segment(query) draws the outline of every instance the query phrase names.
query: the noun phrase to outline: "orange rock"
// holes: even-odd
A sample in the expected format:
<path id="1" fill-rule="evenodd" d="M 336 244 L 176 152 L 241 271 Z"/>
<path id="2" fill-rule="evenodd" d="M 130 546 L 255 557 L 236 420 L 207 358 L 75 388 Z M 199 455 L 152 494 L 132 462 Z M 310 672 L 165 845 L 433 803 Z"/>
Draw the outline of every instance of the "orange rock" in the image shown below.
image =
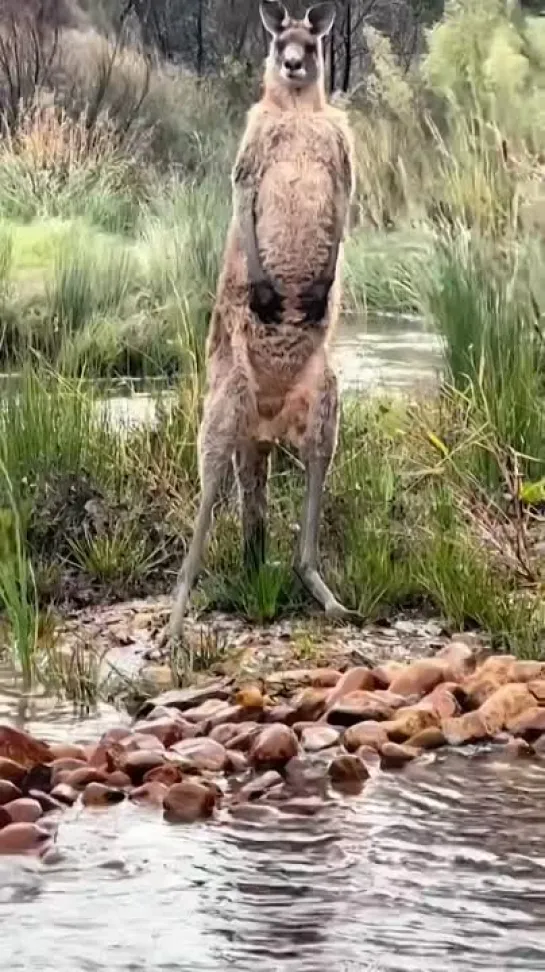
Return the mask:
<path id="1" fill-rule="evenodd" d="M 388 741 L 388 735 L 383 723 L 371 721 L 365 721 L 347 728 L 343 737 L 343 742 L 346 749 L 350 752 L 356 751 L 362 746 L 368 746 L 376 750 L 380 749 L 382 745 Z"/>
<path id="2" fill-rule="evenodd" d="M 210 738 L 200 737 L 193 739 L 188 739 L 176 744 L 171 750 L 193 766 L 202 771 L 220 772 L 224 770 L 227 762 L 227 757 L 225 747 Z"/>
<path id="3" fill-rule="evenodd" d="M 488 657 L 476 670 L 473 675 L 466 679 L 463 686 L 473 706 L 477 707 L 481 705 L 502 686 L 512 681 L 514 667 L 517 661 L 513 655 L 502 655 Z"/>
<path id="4" fill-rule="evenodd" d="M 10 781 L 1 779 L 0 782 L 0 807 L 22 796 L 20 789 L 15 784 Z"/>
<path id="5" fill-rule="evenodd" d="M 446 663 L 452 672 L 455 679 L 461 679 L 471 674 L 475 667 L 476 662 L 474 650 L 463 641 L 454 639 L 443 647 L 434 657 Z"/>
<path id="6" fill-rule="evenodd" d="M 58 783 L 52 790 L 50 796 L 52 797 L 64 806 L 71 806 L 76 802 L 77 796 L 77 792 L 73 787 L 68 785 L 65 783 Z"/>
<path id="7" fill-rule="evenodd" d="M 263 695 L 259 686 L 250 684 L 251 685 L 242 686 L 236 694 L 235 699 L 236 705 L 245 709 L 258 710 L 262 709 L 264 704 Z"/>
<path id="8" fill-rule="evenodd" d="M 355 755 L 345 754 L 341 754 L 332 761 L 328 769 L 329 776 L 333 787 L 347 793 L 356 794 L 360 792 L 364 784 L 369 777 L 369 772 L 362 759 Z"/>
<path id="9" fill-rule="evenodd" d="M 152 781 L 141 786 L 133 790 L 130 795 L 130 800 L 134 802 L 147 804 L 162 807 L 169 788 L 164 784 L 158 781 Z"/>
<path id="10" fill-rule="evenodd" d="M 489 734 L 493 735 L 501 729 L 505 727 L 513 720 L 535 704 L 534 698 L 524 683 L 507 683 L 500 688 L 482 704 L 478 711 Z"/>
<path id="11" fill-rule="evenodd" d="M 532 706 L 526 710 L 520 715 L 509 721 L 507 725 L 508 730 L 515 736 L 522 736 L 525 740 L 532 741 L 538 739 L 541 735 L 545 733 L 545 708 L 541 708 L 537 706 Z"/>
<path id="12" fill-rule="evenodd" d="M 451 718 L 461 714 L 461 707 L 456 697 L 451 689 L 452 683 L 442 683 L 435 688 L 431 693 L 424 698 L 420 704 L 423 707 L 428 707 L 437 714 L 439 720 L 447 718 Z"/>
<path id="13" fill-rule="evenodd" d="M 26 774 L 25 767 L 7 758 L 0 757 L 0 781 L 7 781 L 15 784 L 16 785 L 22 782 Z"/>
<path id="14" fill-rule="evenodd" d="M 211 816 L 215 808 L 216 798 L 214 791 L 202 783 L 190 779 L 186 779 L 170 787 L 164 799 L 164 819 L 170 822 L 190 823 L 200 819 L 205 819 Z"/>
<path id="15" fill-rule="evenodd" d="M 38 801 L 28 798 L 19 798 L 5 805 L 4 808 L 11 818 L 12 823 L 35 823 L 42 815 L 42 808 Z"/>
<path id="16" fill-rule="evenodd" d="M 298 753 L 298 743 L 296 735 L 291 728 L 281 724 L 274 724 L 264 727 L 257 737 L 251 749 L 250 758 L 255 767 L 275 769 L 285 764 Z"/>
<path id="17" fill-rule="evenodd" d="M 329 748 L 337 743 L 339 739 L 339 732 L 334 728 L 330 726 L 320 725 L 312 725 L 303 730 L 301 738 L 303 749 L 308 752 L 317 752 Z"/>
<path id="18" fill-rule="evenodd" d="M 381 765 L 383 769 L 396 769 L 401 768 L 409 762 L 413 760 L 420 754 L 420 750 L 408 744 L 401 745 L 393 742 L 388 742 L 383 746 L 380 754 L 381 760 Z"/>
<path id="19" fill-rule="evenodd" d="M 528 682 L 528 688 L 536 700 L 539 705 L 545 705 L 545 679 L 541 679 Z"/>
<path id="20" fill-rule="evenodd" d="M 344 696 L 328 709 L 327 720 L 329 724 L 347 727 L 365 720 L 380 721 L 385 721 L 393 717 L 394 711 L 372 692 L 358 690 Z"/>
<path id="21" fill-rule="evenodd" d="M 436 659 L 423 659 L 412 663 L 403 671 L 395 675 L 389 687 L 392 693 L 407 696 L 422 696 L 432 691 L 439 683 L 447 680 L 447 675 L 452 681 L 452 675 L 446 663 Z"/>
<path id="22" fill-rule="evenodd" d="M 66 775 L 62 774 L 62 783 L 75 790 L 82 790 L 91 782 L 106 783 L 107 776 L 105 772 L 95 769 L 91 765 L 68 772 Z"/>
<path id="23" fill-rule="evenodd" d="M 133 784 L 138 786 L 142 784 L 147 773 L 151 770 L 164 765 L 165 757 L 163 753 L 147 750 L 137 750 L 128 753 L 119 769 L 128 775 Z"/>
<path id="24" fill-rule="evenodd" d="M 28 770 L 40 763 L 51 763 L 54 757 L 48 745 L 34 738 L 27 733 L 9 726 L 4 725 L 0 727 L 0 758 L 11 760 Z"/>
<path id="25" fill-rule="evenodd" d="M 512 671 L 512 680 L 518 682 L 527 682 L 539 680 L 545 677 L 545 663 L 537 661 L 527 661 L 519 660 L 514 663 Z"/>
<path id="26" fill-rule="evenodd" d="M 421 750 L 433 750 L 446 745 L 446 738 L 441 728 L 437 726 L 432 726 L 417 733 L 409 739 L 407 745 L 410 747 Z"/>
<path id="27" fill-rule="evenodd" d="M 388 689 L 394 677 L 404 671 L 407 667 L 404 663 L 392 661 L 376 667 L 371 671 L 377 687 Z"/>
<path id="28" fill-rule="evenodd" d="M 95 782 L 90 782 L 85 788 L 82 795 L 82 802 L 85 807 L 99 807 L 110 806 L 122 802 L 125 798 L 124 791 L 113 788 L 101 783 Z"/>
<path id="29" fill-rule="evenodd" d="M 5 855 L 14 855 L 23 854 L 36 851 L 39 849 L 51 839 L 50 833 L 35 824 L 29 823 L 12 823 L 0 830 L 0 854 Z"/>
<path id="30" fill-rule="evenodd" d="M 404 742 L 425 729 L 438 725 L 439 718 L 435 710 L 417 705 L 398 710 L 393 720 L 384 724 L 390 741 L 401 743 Z"/>
<path id="31" fill-rule="evenodd" d="M 331 690 L 326 688 L 305 688 L 292 700 L 292 705 L 295 711 L 296 717 L 296 721 L 314 721 L 320 718 L 325 711 L 329 694 Z"/>
<path id="32" fill-rule="evenodd" d="M 50 748 L 53 759 L 55 761 L 62 759 L 71 759 L 86 762 L 87 760 L 87 754 L 86 749 L 82 746 L 67 744 L 50 744 Z"/>
<path id="33" fill-rule="evenodd" d="M 329 709 L 337 702 L 345 696 L 353 692 L 361 690 L 372 690 L 377 687 L 375 679 L 370 669 L 363 667 L 355 667 L 345 672 L 330 691 L 327 698 L 327 708 Z"/>
<path id="34" fill-rule="evenodd" d="M 490 736 L 479 711 L 467 713 L 461 716 L 443 720 L 441 727 L 446 740 L 449 745 L 462 745 L 480 741 Z"/>

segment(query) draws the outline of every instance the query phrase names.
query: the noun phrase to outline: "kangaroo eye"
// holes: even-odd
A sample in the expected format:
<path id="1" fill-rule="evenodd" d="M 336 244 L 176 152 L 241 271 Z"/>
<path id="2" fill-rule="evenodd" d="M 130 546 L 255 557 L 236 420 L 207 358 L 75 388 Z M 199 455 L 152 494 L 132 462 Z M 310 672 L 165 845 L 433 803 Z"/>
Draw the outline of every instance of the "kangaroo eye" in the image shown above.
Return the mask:
<path id="1" fill-rule="evenodd" d="M 316 53 L 316 48 L 315 44 L 311 43 L 307 43 L 305 46 L 305 50 L 307 54 L 311 55 Z"/>

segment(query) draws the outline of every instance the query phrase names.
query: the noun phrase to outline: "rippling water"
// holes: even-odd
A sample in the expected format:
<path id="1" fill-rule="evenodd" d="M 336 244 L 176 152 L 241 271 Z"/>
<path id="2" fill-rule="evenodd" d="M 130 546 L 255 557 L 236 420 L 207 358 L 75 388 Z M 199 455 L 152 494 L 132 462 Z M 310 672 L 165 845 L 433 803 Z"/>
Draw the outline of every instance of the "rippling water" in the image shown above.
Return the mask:
<path id="1" fill-rule="evenodd" d="M 480 754 L 449 754 L 411 767 L 402 774 L 381 775 L 369 783 L 360 797 L 328 805 L 315 819 L 287 816 L 272 810 L 269 820 L 258 824 L 224 817 L 212 824 L 187 827 L 164 824 L 158 812 L 125 805 L 104 811 L 74 810 L 63 816 L 57 843 L 64 859 L 46 868 L 32 860 L 0 859 L 0 920 L 2 965 L 11 972 L 138 972 L 209 972 L 213 970 L 311 972 L 415 972 L 464 972 L 545 969 L 545 765 Z M 92 724 L 75 724 L 68 709 L 47 710 L 43 701 L 31 715 L 30 726 L 43 737 L 88 739 L 112 719 L 108 712 Z M 5 696 L 0 703 L 0 719 L 9 714 L 24 723 L 24 712 Z"/>

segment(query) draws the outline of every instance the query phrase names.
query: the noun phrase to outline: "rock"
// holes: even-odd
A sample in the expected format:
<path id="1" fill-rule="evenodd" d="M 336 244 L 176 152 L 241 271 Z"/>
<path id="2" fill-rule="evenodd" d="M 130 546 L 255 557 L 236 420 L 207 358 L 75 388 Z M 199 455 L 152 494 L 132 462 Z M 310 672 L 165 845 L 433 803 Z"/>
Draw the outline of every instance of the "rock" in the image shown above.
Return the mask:
<path id="1" fill-rule="evenodd" d="M 184 716 L 187 721 L 196 725 L 200 724 L 213 726 L 228 722 L 237 721 L 237 714 L 241 719 L 241 711 L 239 707 L 226 704 L 225 701 L 217 699 L 211 699 L 203 702 L 198 706 L 185 711 Z"/>
<path id="2" fill-rule="evenodd" d="M 14 762 L 28 770 L 37 764 L 52 762 L 54 757 L 48 745 L 34 738 L 27 733 L 9 726 L 0 725 L 0 758 L 10 760 Z"/>
<path id="3" fill-rule="evenodd" d="M 439 718 L 433 708 L 427 708 L 419 704 L 420 705 L 400 709 L 395 715 L 395 719 L 389 722 L 384 724 L 390 741 L 401 743 L 406 741 L 419 732 L 438 724 Z"/>
<path id="4" fill-rule="evenodd" d="M 9 815 L 13 823 L 34 823 L 43 815 L 42 807 L 38 801 L 28 798 L 23 797 L 10 802 L 3 807 Z"/>
<path id="5" fill-rule="evenodd" d="M 134 731 L 153 735 L 162 742 L 163 746 L 167 749 L 176 743 L 188 738 L 194 737 L 197 731 L 197 727 L 195 725 L 181 718 L 166 718 L 151 720 L 143 720 L 134 725 Z"/>
<path id="6" fill-rule="evenodd" d="M 69 757 L 55 759 L 50 765 L 51 773 L 51 780 L 52 786 L 56 785 L 61 775 L 80 769 L 89 770 L 89 764 L 85 761 L 80 760 Z"/>
<path id="7" fill-rule="evenodd" d="M 157 707 L 172 708 L 176 709 L 180 712 L 185 712 L 198 706 L 205 701 L 214 700 L 227 701 L 231 693 L 231 681 L 222 679 L 200 689 L 192 688 L 169 690 L 146 702 L 141 706 L 137 714 L 139 719 L 144 717 Z"/>
<path id="8" fill-rule="evenodd" d="M 189 823 L 208 818 L 213 814 L 216 802 L 216 797 L 214 791 L 202 783 L 191 780 L 185 780 L 170 787 L 164 799 L 164 817 L 168 822 L 179 823 Z"/>
<path id="9" fill-rule="evenodd" d="M 26 775 L 26 771 L 25 767 L 8 758 L 0 757 L 0 781 L 7 781 L 15 784 L 16 785 L 20 784 Z"/>
<path id="10" fill-rule="evenodd" d="M 380 755 L 382 768 L 388 770 L 401 768 L 407 763 L 413 760 L 420 754 L 420 750 L 408 744 L 401 745 L 393 742 L 388 742 L 382 749 Z"/>
<path id="11" fill-rule="evenodd" d="M 137 750 L 164 753 L 165 749 L 163 742 L 153 734 L 134 732 L 130 740 L 130 744 L 125 748 L 135 751 Z M 125 744 L 121 743 L 122 747 Z"/>
<path id="12" fill-rule="evenodd" d="M 474 650 L 464 641 L 454 639 L 443 647 L 434 657 L 445 662 L 451 670 L 454 676 L 455 680 L 460 680 L 467 676 L 474 670 L 476 662 Z"/>
<path id="13" fill-rule="evenodd" d="M 359 666 L 350 669 L 344 673 L 333 688 L 331 689 L 327 698 L 327 709 L 331 708 L 340 700 L 346 696 L 356 691 L 371 691 L 377 687 L 375 679 L 371 671 L 367 667 Z"/>
<path id="14" fill-rule="evenodd" d="M 531 681 L 539 680 L 545 677 L 545 663 L 538 661 L 529 661 L 517 660 L 513 665 L 511 672 L 511 681 L 527 683 Z"/>
<path id="15" fill-rule="evenodd" d="M 344 696 L 329 709 L 327 715 L 328 724 L 348 727 L 366 720 L 377 721 L 387 721 L 393 717 L 393 710 L 371 692 L 365 691 L 355 691 Z"/>
<path id="16" fill-rule="evenodd" d="M 51 764 L 35 764 L 27 773 L 19 785 L 24 795 L 28 794 L 31 789 L 39 789 L 45 792 L 49 792 L 53 785 Z"/>
<path id="17" fill-rule="evenodd" d="M 441 683 L 434 690 L 421 701 L 420 707 L 430 708 L 437 716 L 440 721 L 447 718 L 452 718 L 462 714 L 461 706 L 454 691 L 459 687 L 452 683 Z"/>
<path id="18" fill-rule="evenodd" d="M 83 746 L 67 744 L 50 744 L 50 750 L 54 761 L 62 759 L 71 759 L 86 762 L 87 760 L 87 756 L 86 751 Z"/>
<path id="19" fill-rule="evenodd" d="M 152 781 L 141 786 L 133 790 L 130 795 L 130 800 L 137 803 L 142 803 L 154 806 L 162 807 L 169 788 L 164 784 L 158 781 Z"/>
<path id="20" fill-rule="evenodd" d="M 237 749 L 245 752 L 249 751 L 262 728 L 256 723 L 249 722 L 240 724 L 238 733 L 229 740 L 229 749 Z"/>
<path id="21" fill-rule="evenodd" d="M 43 814 L 58 811 L 64 809 L 63 805 L 49 794 L 36 790 L 30 790 L 29 795 L 30 799 L 36 801 L 40 804 Z"/>
<path id="22" fill-rule="evenodd" d="M 364 745 L 357 750 L 355 755 L 363 762 L 370 776 L 376 776 L 381 767 L 381 761 L 379 753 L 377 750 L 370 746 Z"/>
<path id="23" fill-rule="evenodd" d="M 312 796 L 292 798 L 279 803 L 278 808 L 281 813 L 307 817 L 315 815 L 323 809 L 324 801 L 320 797 Z"/>
<path id="24" fill-rule="evenodd" d="M 0 807 L 22 796 L 21 790 L 13 783 L 11 781 L 0 779 Z"/>
<path id="25" fill-rule="evenodd" d="M 229 813 L 233 818 L 243 820 L 247 822 L 263 825 L 269 824 L 279 812 L 267 805 L 254 803 L 236 803 L 229 807 Z"/>
<path id="26" fill-rule="evenodd" d="M 312 722 L 320 718 L 325 711 L 327 700 L 330 690 L 326 689 L 306 688 L 301 691 L 292 701 L 292 705 L 295 711 L 295 717 L 296 721 L 305 721 Z"/>
<path id="27" fill-rule="evenodd" d="M 302 796 L 317 795 L 324 798 L 327 790 L 326 766 L 322 763 L 312 762 L 309 758 L 294 757 L 287 764 L 284 771 L 286 783 L 282 796 L 287 793 L 291 796 Z"/>
<path id="28" fill-rule="evenodd" d="M 369 772 L 363 761 L 357 755 L 343 754 L 336 757 L 329 766 L 328 771 L 333 787 L 348 793 L 356 794 L 360 792 L 364 783 L 369 779 Z"/>
<path id="29" fill-rule="evenodd" d="M 372 674 L 377 687 L 381 689 L 388 689 L 395 676 L 401 673 L 406 667 L 404 663 L 392 661 L 376 667 L 372 670 Z"/>
<path id="30" fill-rule="evenodd" d="M 461 716 L 447 719 L 442 722 L 441 728 L 448 744 L 457 746 L 481 741 L 488 738 L 489 734 L 479 711 L 467 713 Z"/>
<path id="31" fill-rule="evenodd" d="M 65 783 L 59 783 L 52 789 L 50 796 L 65 806 L 71 806 L 77 801 L 77 791 L 71 786 Z"/>
<path id="32" fill-rule="evenodd" d="M 240 733 L 240 724 L 227 723 L 215 727 L 209 732 L 208 737 L 224 746 L 228 745 L 230 740 Z"/>
<path id="33" fill-rule="evenodd" d="M 511 681 L 516 658 L 510 654 L 501 656 L 492 656 L 485 660 L 470 677 L 465 680 L 464 687 L 471 704 L 475 708 L 480 706 L 502 686 Z"/>
<path id="34" fill-rule="evenodd" d="M 535 701 L 526 684 L 522 683 L 507 683 L 501 687 L 483 703 L 478 710 L 489 735 L 493 735 L 501 729 L 506 728 L 508 724 L 525 711 L 535 705 Z"/>
<path id="35" fill-rule="evenodd" d="M 339 741 L 340 733 L 333 726 L 315 725 L 303 729 L 301 740 L 303 749 L 308 752 L 317 752 L 329 748 L 334 745 Z"/>
<path id="36" fill-rule="evenodd" d="M 227 756 L 225 747 L 210 738 L 203 737 L 199 738 L 186 740 L 176 744 L 170 751 L 177 754 L 200 771 L 221 772 L 225 769 L 227 762 Z"/>
<path id="37" fill-rule="evenodd" d="M 284 671 L 267 676 L 267 685 L 271 687 L 284 687 L 288 690 L 300 687 L 332 688 L 338 683 L 341 677 L 341 673 L 336 670 L 327 668 L 317 668 L 315 669 L 297 669 Z"/>
<path id="38" fill-rule="evenodd" d="M 11 817 L 4 807 L 0 807 L 0 830 L 12 823 L 12 819 Z"/>
<path id="39" fill-rule="evenodd" d="M 5 855 L 12 855 L 23 854 L 40 849 L 51 837 L 50 833 L 35 824 L 29 823 L 12 823 L 0 830 L 0 854 Z"/>
<path id="40" fill-rule="evenodd" d="M 545 679 L 540 679 L 538 680 L 533 680 L 528 682 L 528 688 L 531 693 L 534 697 L 539 705 L 545 705 Z"/>
<path id="41" fill-rule="evenodd" d="M 516 757 L 531 757 L 535 753 L 532 747 L 524 738 L 516 738 L 511 736 L 505 743 L 504 748 L 508 755 Z"/>
<path id="42" fill-rule="evenodd" d="M 159 782 L 169 787 L 181 781 L 184 775 L 182 767 L 173 763 L 167 763 L 148 771 L 144 777 L 143 783 Z"/>
<path id="43" fill-rule="evenodd" d="M 243 801 L 247 802 L 258 799 L 275 786 L 282 784 L 283 780 L 278 772 L 272 770 L 261 774 L 255 777 L 245 784 L 237 791 L 236 796 L 237 802 Z"/>
<path id="44" fill-rule="evenodd" d="M 165 754 L 147 750 L 141 750 L 127 754 L 122 767 L 122 771 L 128 775 L 133 785 L 138 786 L 142 784 L 147 773 L 151 770 L 164 765 L 165 761 Z"/>
<path id="45" fill-rule="evenodd" d="M 539 756 L 545 756 L 545 734 L 541 735 L 533 744 L 533 751 Z"/>
<path id="46" fill-rule="evenodd" d="M 545 733 L 545 708 L 541 708 L 537 706 L 534 706 L 529 708 L 520 715 L 509 721 L 507 725 L 508 730 L 515 736 L 520 736 L 530 742 L 538 739 L 541 735 Z"/>
<path id="47" fill-rule="evenodd" d="M 298 749 L 297 737 L 292 729 L 282 724 L 276 724 L 264 727 L 255 740 L 250 752 L 250 758 L 255 767 L 266 769 L 276 769 L 283 766 L 292 758 L 297 755 Z"/>
<path id="48" fill-rule="evenodd" d="M 125 773 L 120 770 L 116 770 L 112 773 L 108 774 L 106 781 L 106 785 L 112 788 L 121 789 L 127 789 L 132 785 L 130 777 Z"/>
<path id="49" fill-rule="evenodd" d="M 447 680 L 447 675 L 452 679 L 447 664 L 437 659 L 423 659 L 410 664 L 402 671 L 395 675 L 390 684 L 389 689 L 395 694 L 406 696 L 416 695 L 420 697 L 429 693 L 440 683 Z"/>
<path id="50" fill-rule="evenodd" d="M 125 793 L 121 790 L 110 787 L 101 783 L 91 782 L 85 788 L 82 795 L 82 802 L 85 807 L 101 807 L 114 805 L 122 802 L 125 798 Z"/>
<path id="51" fill-rule="evenodd" d="M 382 723 L 371 721 L 365 721 L 347 728 L 343 737 L 343 743 L 345 747 L 349 752 L 353 752 L 357 750 L 362 746 L 367 746 L 379 750 L 388 740 L 388 734 L 386 729 Z"/>
<path id="52" fill-rule="evenodd" d="M 291 727 L 297 720 L 295 708 L 288 704 L 281 704 L 275 706 L 272 708 L 264 710 L 263 717 L 263 722 L 272 724 L 281 723 Z"/>
<path id="53" fill-rule="evenodd" d="M 394 712 L 400 708 L 405 707 L 410 704 L 416 704 L 420 699 L 416 696 L 408 698 L 394 693 L 388 690 L 379 689 L 372 692 L 372 697 L 378 702 L 384 703 L 386 707 Z"/>
<path id="54" fill-rule="evenodd" d="M 238 774 L 244 772 L 248 767 L 248 760 L 244 753 L 237 750 L 226 749 L 227 762 L 226 767 L 227 772 Z"/>
<path id="55" fill-rule="evenodd" d="M 235 697 L 235 702 L 238 707 L 247 710 L 261 710 L 264 706 L 264 698 L 260 688 L 256 685 L 247 685 L 240 688 Z"/>
<path id="56" fill-rule="evenodd" d="M 433 750 L 442 747 L 448 743 L 443 732 L 439 726 L 432 726 L 417 733 L 409 739 L 407 745 L 415 749 L 422 750 Z"/>
<path id="57" fill-rule="evenodd" d="M 107 773 L 89 766 L 87 766 L 60 775 L 59 779 L 70 788 L 76 790 L 83 790 L 90 782 L 105 783 L 107 778 Z M 56 785 L 51 792 L 56 799 L 61 799 L 55 795 Z"/>

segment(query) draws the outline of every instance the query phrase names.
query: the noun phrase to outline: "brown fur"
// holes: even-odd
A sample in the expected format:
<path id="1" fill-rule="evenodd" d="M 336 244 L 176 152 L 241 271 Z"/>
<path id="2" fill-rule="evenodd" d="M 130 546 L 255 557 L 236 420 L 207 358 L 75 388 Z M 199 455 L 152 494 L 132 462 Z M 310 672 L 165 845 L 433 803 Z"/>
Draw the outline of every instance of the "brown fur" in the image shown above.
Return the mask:
<path id="1" fill-rule="evenodd" d="M 199 442 L 203 497 L 193 547 L 202 546 L 211 517 L 202 510 L 208 504 L 229 462 L 234 458 L 240 493 L 246 553 L 252 545 L 257 563 L 264 555 L 264 521 L 269 450 L 274 442 L 284 440 L 299 448 L 307 469 L 307 489 L 310 479 L 320 480 L 313 493 L 319 493 L 337 443 L 337 384 L 326 349 L 339 312 L 342 237 L 353 191 L 352 142 L 345 114 L 326 104 L 321 55 L 317 80 L 296 90 L 282 79 L 272 52 L 266 67 L 263 99 L 251 109 L 233 172 L 234 208 L 207 346 L 208 388 Z M 248 238 L 254 228 L 259 269 L 283 296 L 278 323 L 265 323 L 250 309 L 251 263 Z M 331 289 L 321 320 L 308 322 L 300 296 L 327 274 L 332 260 Z M 303 526 L 299 561 L 315 561 L 313 508 L 319 516 L 319 497 L 307 495 L 306 514 L 308 522 Z M 182 568 L 181 588 L 171 624 L 173 634 L 178 634 L 197 563 Z M 304 40 L 310 33 L 304 22 L 290 22 L 286 30 Z M 343 609 L 327 589 L 328 606 L 333 614 Z"/>

